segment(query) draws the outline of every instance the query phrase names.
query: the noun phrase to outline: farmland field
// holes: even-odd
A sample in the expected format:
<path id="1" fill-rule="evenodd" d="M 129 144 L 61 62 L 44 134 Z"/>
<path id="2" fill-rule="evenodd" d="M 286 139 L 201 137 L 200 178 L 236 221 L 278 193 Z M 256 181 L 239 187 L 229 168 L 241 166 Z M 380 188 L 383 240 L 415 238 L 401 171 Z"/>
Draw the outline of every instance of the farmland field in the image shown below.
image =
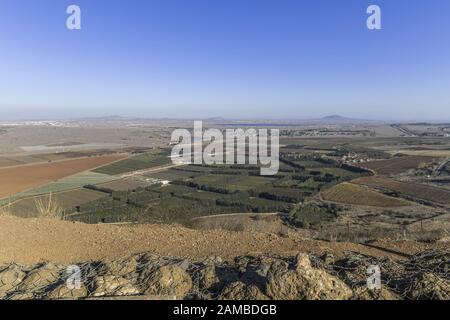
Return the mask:
<path id="1" fill-rule="evenodd" d="M 409 205 L 408 201 L 387 196 L 363 186 L 357 185 L 350 183 L 342 183 L 331 188 L 321 193 L 323 200 L 348 204 L 381 207 L 396 207 Z"/>
<path id="2" fill-rule="evenodd" d="M 124 178 L 126 179 L 122 179 L 104 183 L 98 184 L 97 185 L 101 187 L 111 189 L 117 191 L 122 191 L 131 190 L 140 187 L 144 187 L 148 185 L 150 183 L 140 180 L 138 180 L 134 178 Z"/>
<path id="3" fill-rule="evenodd" d="M 98 149 L 100 150 L 87 150 L 59 152 L 48 153 L 28 154 L 19 155 L 11 156 L 6 156 L 0 157 L 0 168 L 3 167 L 15 166 L 28 164 L 48 162 L 73 159 L 76 158 L 84 158 L 96 156 L 103 156 L 107 155 L 118 154 L 118 152 L 114 150 Z"/>
<path id="4" fill-rule="evenodd" d="M 22 191 L 44 185 L 62 178 L 100 166 L 123 158 L 123 156 L 113 155 L 107 155 L 109 156 L 104 156 L 85 158 L 50 163 L 36 164 L 5 168 L 0 168 L 0 198 L 8 197 Z"/>
<path id="5" fill-rule="evenodd" d="M 348 180 L 354 179 L 360 176 L 358 173 L 347 170 L 341 168 L 333 167 L 326 167 L 328 168 L 323 168 L 313 169 L 322 173 L 323 174 L 332 174 L 332 175 L 341 177 L 341 179 Z"/>
<path id="6" fill-rule="evenodd" d="M 374 170 L 378 174 L 382 175 L 397 174 L 404 172 L 410 169 L 414 169 L 418 167 L 422 163 L 430 163 L 433 159 L 432 157 L 422 156 L 406 156 L 402 157 L 394 158 L 387 160 L 374 161 L 361 164 L 359 166 L 369 169 Z"/>
<path id="7" fill-rule="evenodd" d="M 244 191 L 261 187 L 266 184 L 270 183 L 273 179 L 264 177 L 254 176 L 228 175 L 216 174 L 209 175 L 205 175 L 192 179 L 193 182 L 198 184 L 224 188 L 230 191 Z"/>
<path id="8" fill-rule="evenodd" d="M 113 190 L 108 197 L 82 205 L 79 212 L 73 212 L 68 219 L 89 223 L 138 221 L 143 222 L 186 222 L 190 218 L 214 214 L 255 212 L 253 213 L 274 212 L 289 212 L 296 203 L 300 202 L 322 190 L 339 182 L 358 177 L 368 173 L 361 171 L 354 172 L 343 167 L 336 167 L 336 163 L 328 163 L 304 162 L 305 165 L 310 164 L 314 168 L 296 167 L 283 162 L 278 174 L 271 177 L 259 176 L 259 166 L 249 165 L 189 165 L 172 168 L 156 173 L 143 173 L 142 179 L 148 177 L 171 181 L 171 185 L 164 185 L 156 184 L 136 187 L 126 180 L 118 180 L 99 185 Z M 322 207 L 319 211 L 321 217 L 314 218 L 302 211 L 302 217 L 311 222 L 323 221 L 334 216 L 325 214 Z"/>
<path id="9" fill-rule="evenodd" d="M 91 185 L 105 183 L 113 181 L 117 178 L 112 176 L 86 171 L 67 177 L 58 180 L 45 185 L 22 192 L 18 193 L 11 197 L 7 199 L 9 201 L 13 201 L 21 198 L 40 195 L 64 191 L 81 188 L 86 185 Z M 3 202 L 7 200 L 5 199 Z"/>
<path id="10" fill-rule="evenodd" d="M 440 150 L 436 149 L 430 150 L 417 150 L 403 149 L 398 151 L 399 152 L 406 155 L 416 156 L 439 157 L 450 157 L 450 150 Z"/>
<path id="11" fill-rule="evenodd" d="M 80 212 L 71 214 L 68 219 L 87 223 L 110 222 L 141 221 L 162 222 L 167 223 L 173 221 L 182 222 L 194 217 L 216 214 L 243 212 L 276 212 L 289 209 L 290 204 L 284 202 L 258 198 L 250 198 L 245 194 L 225 194 L 200 190 L 186 186 L 176 185 L 170 185 L 166 187 L 148 187 L 133 191 L 114 192 L 111 197 L 105 197 L 80 206 Z"/>
<path id="12" fill-rule="evenodd" d="M 77 190 L 68 191 L 52 194 L 51 200 L 55 202 L 58 205 L 65 209 L 67 209 L 92 201 L 105 197 L 104 193 L 86 189 L 81 189 Z M 41 196 L 28 198 L 19 200 L 8 206 L 8 210 L 13 214 L 17 216 L 24 217 L 34 217 L 38 215 L 38 211 L 36 207 L 36 201 L 40 201 L 40 199 L 44 203 L 49 200 L 49 195 L 44 195 L 46 196 Z"/>
<path id="13" fill-rule="evenodd" d="M 146 177 L 159 179 L 168 180 L 175 180 L 191 178 L 202 175 L 202 173 L 183 170 L 179 170 L 182 168 L 173 168 L 160 172 L 145 174 L 143 175 Z"/>
<path id="14" fill-rule="evenodd" d="M 46 161 L 35 157 L 32 155 L 22 155 L 18 156 L 0 157 L 0 167 L 6 167 L 23 165 L 42 162 Z"/>
<path id="15" fill-rule="evenodd" d="M 165 165 L 171 163 L 169 156 L 169 152 L 165 150 L 157 153 L 148 153 L 135 156 L 96 169 L 94 172 L 105 174 L 114 175 L 126 173 L 155 167 Z"/>
<path id="16" fill-rule="evenodd" d="M 23 164 L 19 161 L 14 159 L 6 158 L 0 158 L 0 167 L 5 167 L 18 165 Z"/>
<path id="17" fill-rule="evenodd" d="M 450 205 L 450 191 L 444 189 L 433 187 L 427 185 L 415 183 L 408 183 L 396 181 L 388 178 L 378 177 L 364 177 L 351 181 L 354 183 L 374 188 L 385 189 L 412 197 L 443 204 Z"/>

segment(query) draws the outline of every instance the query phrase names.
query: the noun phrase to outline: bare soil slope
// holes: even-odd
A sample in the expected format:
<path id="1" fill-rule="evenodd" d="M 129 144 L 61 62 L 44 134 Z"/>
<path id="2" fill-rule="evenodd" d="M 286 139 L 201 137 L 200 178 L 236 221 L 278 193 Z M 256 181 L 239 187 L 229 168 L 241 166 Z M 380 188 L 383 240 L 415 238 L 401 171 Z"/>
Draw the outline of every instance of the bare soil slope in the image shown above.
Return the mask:
<path id="1" fill-rule="evenodd" d="M 57 263 L 66 263 L 120 258 L 134 254 L 145 252 L 169 256 L 178 256 L 188 258 L 197 258 L 220 255 L 224 259 L 230 260 L 239 255 L 254 254 L 274 254 L 288 256 L 300 251 L 318 254 L 329 252 L 337 256 L 342 256 L 347 252 L 357 252 L 376 257 L 389 257 L 400 260 L 404 255 L 395 253 L 413 254 L 419 251 L 440 246 L 444 248 L 449 245 L 443 243 L 434 245 L 418 243 L 396 242 L 394 253 L 383 249 L 391 247 L 391 243 L 387 241 L 380 244 L 382 249 L 354 243 L 342 243 L 308 240 L 294 234 L 285 237 L 281 237 L 273 234 L 252 232 L 231 232 L 220 230 L 199 231 L 171 225 L 90 225 L 56 220 L 31 218 L 27 219 L 7 216 L 0 216 L 0 264 L 13 262 L 27 264 L 32 264 L 44 261 L 51 261 Z"/>

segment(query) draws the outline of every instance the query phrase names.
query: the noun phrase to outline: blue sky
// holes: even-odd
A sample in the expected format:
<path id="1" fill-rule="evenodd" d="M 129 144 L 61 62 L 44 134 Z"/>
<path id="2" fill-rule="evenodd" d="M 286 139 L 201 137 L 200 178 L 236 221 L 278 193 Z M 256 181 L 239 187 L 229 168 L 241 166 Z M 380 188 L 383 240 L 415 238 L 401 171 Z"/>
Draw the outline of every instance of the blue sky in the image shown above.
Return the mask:
<path id="1" fill-rule="evenodd" d="M 1 0 L 0 5 L 0 119 L 35 118 L 59 118 L 114 115 L 145 117 L 179 117 L 198 118 L 218 116 L 240 118 L 312 118 L 335 114 L 358 118 L 409 120 L 450 120 L 450 0 L 374 0 L 370 1 L 360 0 L 167 0 Z M 66 7 L 71 4 L 80 5 L 82 12 L 82 31 L 66 30 Z M 366 10 L 369 4 L 378 4 L 382 11 L 382 30 L 372 32 L 366 28 Z"/>

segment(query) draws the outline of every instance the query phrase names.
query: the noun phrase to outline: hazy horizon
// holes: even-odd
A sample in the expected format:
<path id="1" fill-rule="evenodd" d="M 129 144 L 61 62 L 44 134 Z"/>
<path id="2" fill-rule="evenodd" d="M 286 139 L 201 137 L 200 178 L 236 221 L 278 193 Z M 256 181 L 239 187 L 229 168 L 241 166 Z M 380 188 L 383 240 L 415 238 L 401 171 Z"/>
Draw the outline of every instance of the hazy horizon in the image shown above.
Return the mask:
<path id="1" fill-rule="evenodd" d="M 274 117 L 270 118 L 262 117 L 223 117 L 219 116 L 195 117 L 156 117 L 134 116 L 114 115 L 82 116 L 59 118 L 52 117 L 34 118 L 10 118 L 0 119 L 0 122 L 7 122 L 48 121 L 62 121 L 105 120 L 116 120 L 131 121 L 136 120 L 162 121 L 166 120 L 183 121 L 204 121 L 213 120 L 217 121 L 221 120 L 226 121 L 250 121 L 269 122 L 271 121 L 280 123 L 287 122 L 295 123 L 293 122 L 324 121 L 328 119 L 330 123 L 334 122 L 332 118 L 337 117 L 336 122 L 347 120 L 356 122 L 361 121 L 359 122 L 402 123 L 418 123 L 422 122 L 429 123 L 450 123 L 450 119 L 404 119 L 356 118 L 338 114 L 327 115 L 311 118 L 280 118 Z"/>

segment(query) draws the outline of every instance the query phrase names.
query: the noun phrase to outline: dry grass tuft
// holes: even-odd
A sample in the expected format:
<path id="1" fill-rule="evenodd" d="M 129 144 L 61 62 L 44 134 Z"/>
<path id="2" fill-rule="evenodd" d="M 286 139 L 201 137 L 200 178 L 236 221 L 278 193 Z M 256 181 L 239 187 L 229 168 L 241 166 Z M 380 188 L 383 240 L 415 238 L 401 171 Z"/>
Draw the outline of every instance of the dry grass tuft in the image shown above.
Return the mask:
<path id="1" fill-rule="evenodd" d="M 41 197 L 37 199 L 35 199 L 35 204 L 38 212 L 38 216 L 42 218 L 48 218 L 59 219 L 64 220 L 64 211 L 63 207 L 59 205 L 57 201 L 52 198 L 52 193 L 50 193 L 48 197 Z"/>
<path id="2" fill-rule="evenodd" d="M 9 216 L 13 215 L 11 213 L 11 203 L 7 203 L 9 204 L 0 207 L 0 216 Z"/>

